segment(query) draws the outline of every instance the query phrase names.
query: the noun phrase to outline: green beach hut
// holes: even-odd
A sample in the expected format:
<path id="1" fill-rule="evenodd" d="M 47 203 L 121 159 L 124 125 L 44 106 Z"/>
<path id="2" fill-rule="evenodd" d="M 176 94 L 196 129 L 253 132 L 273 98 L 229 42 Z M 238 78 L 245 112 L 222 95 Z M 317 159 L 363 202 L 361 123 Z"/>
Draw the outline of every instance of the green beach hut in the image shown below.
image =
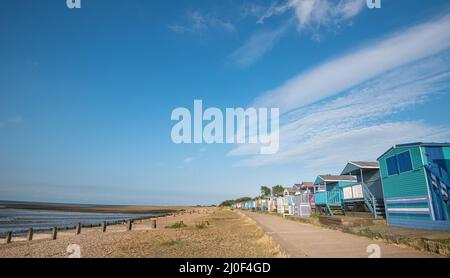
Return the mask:
<path id="1" fill-rule="evenodd" d="M 450 210 L 449 193 L 450 185 L 449 181 L 450 159 L 450 143 L 411 143 L 411 144 L 395 145 L 378 158 L 387 218 L 388 225 L 421 229 L 450 230 Z"/>

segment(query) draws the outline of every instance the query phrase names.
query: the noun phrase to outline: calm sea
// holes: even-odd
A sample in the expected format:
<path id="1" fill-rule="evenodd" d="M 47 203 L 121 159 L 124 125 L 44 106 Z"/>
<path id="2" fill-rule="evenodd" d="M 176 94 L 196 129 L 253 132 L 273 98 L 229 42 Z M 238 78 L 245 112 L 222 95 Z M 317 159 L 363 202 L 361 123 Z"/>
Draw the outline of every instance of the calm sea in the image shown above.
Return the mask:
<path id="1" fill-rule="evenodd" d="M 134 219 L 146 217 L 155 217 L 163 215 L 159 213 L 136 214 L 118 213 L 95 213 L 73 212 L 42 210 L 10 209 L 3 208 L 1 207 L 6 203 L 0 201 L 0 236 L 3 236 L 8 230 L 17 233 L 22 233 L 27 231 L 30 227 L 37 231 L 50 229 L 55 226 L 59 228 L 73 228 L 77 223 L 81 223 L 82 225 L 99 224 L 104 221 L 111 223 L 118 221 Z"/>

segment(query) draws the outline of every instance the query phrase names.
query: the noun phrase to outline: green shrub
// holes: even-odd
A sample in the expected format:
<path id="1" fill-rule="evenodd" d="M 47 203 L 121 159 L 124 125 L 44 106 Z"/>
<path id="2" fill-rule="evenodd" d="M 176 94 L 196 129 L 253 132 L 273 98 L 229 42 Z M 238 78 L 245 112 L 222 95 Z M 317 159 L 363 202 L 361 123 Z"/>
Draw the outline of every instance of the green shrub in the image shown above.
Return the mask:
<path id="1" fill-rule="evenodd" d="M 162 245 L 165 246 L 173 246 L 180 245 L 184 243 L 181 239 L 174 239 L 176 240 L 171 240 L 163 242 Z"/>
<path id="2" fill-rule="evenodd" d="M 166 228 L 177 229 L 186 227 L 188 226 L 184 224 L 183 221 L 179 221 L 171 225 L 167 226 L 166 227 Z"/>
<path id="3" fill-rule="evenodd" d="M 203 222 L 201 223 L 196 223 L 195 226 L 197 229 L 202 229 L 206 228 L 206 224 Z"/>

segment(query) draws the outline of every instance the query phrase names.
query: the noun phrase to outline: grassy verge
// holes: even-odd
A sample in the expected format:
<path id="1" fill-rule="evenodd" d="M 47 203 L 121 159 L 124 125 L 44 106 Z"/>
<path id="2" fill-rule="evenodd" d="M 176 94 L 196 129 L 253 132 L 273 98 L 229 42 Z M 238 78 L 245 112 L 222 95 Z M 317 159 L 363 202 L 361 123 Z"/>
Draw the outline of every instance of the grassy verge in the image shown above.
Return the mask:
<path id="1" fill-rule="evenodd" d="M 259 213 L 268 214 L 284 218 L 291 221 L 294 221 L 317 226 L 328 229 L 337 230 L 346 233 L 365 237 L 376 240 L 380 240 L 386 243 L 407 246 L 419 250 L 439 254 L 445 256 L 450 257 L 450 238 L 438 239 L 412 238 L 405 236 L 396 234 L 392 234 L 385 232 L 373 231 L 370 226 L 362 227 L 331 226 L 319 223 L 318 214 L 314 214 L 308 218 L 303 218 L 291 216 L 284 216 L 277 213 L 273 213 L 257 211 Z"/>

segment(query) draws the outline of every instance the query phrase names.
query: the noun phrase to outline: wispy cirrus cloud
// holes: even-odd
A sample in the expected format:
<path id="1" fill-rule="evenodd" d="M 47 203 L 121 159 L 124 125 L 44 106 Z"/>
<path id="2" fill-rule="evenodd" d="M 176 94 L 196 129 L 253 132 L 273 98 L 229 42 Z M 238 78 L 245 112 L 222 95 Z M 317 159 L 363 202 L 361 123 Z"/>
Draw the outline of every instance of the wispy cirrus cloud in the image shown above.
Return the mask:
<path id="1" fill-rule="evenodd" d="M 273 48 L 274 46 L 286 32 L 293 22 L 297 22 L 297 30 L 300 32 L 311 32 L 312 36 L 316 41 L 321 39 L 320 31 L 324 27 L 335 29 L 340 27 L 342 23 L 346 22 L 360 13 L 365 6 L 365 0 L 341 0 L 337 2 L 329 0 L 288 0 L 281 3 L 273 3 L 267 7 L 256 4 L 247 4 L 243 6 L 242 11 L 243 16 L 250 16 L 257 17 L 257 24 L 263 24 L 271 18 L 277 16 L 293 11 L 293 17 L 284 22 L 281 27 L 256 32 L 241 46 L 228 57 L 239 67 L 248 67 L 256 62 Z"/>
<path id="2" fill-rule="evenodd" d="M 183 161 L 185 164 L 189 164 L 193 162 L 195 159 L 194 157 L 188 157 L 183 160 Z"/>
<path id="3" fill-rule="evenodd" d="M 251 65 L 273 48 L 273 47 L 287 30 L 288 30 L 288 26 L 281 26 L 280 28 L 261 31 L 255 33 L 240 47 L 232 53 L 229 57 L 233 63 L 239 67 L 246 67 Z"/>
<path id="4" fill-rule="evenodd" d="M 258 19 L 257 23 L 263 23 L 270 18 L 285 13 L 289 11 L 293 11 L 297 20 L 299 30 L 303 30 L 308 27 L 316 29 L 321 27 L 339 24 L 354 17 L 360 13 L 365 6 L 366 0 L 342 0 L 338 1 L 322 0 L 288 0 L 287 2 L 280 4 L 272 4 Z"/>
<path id="5" fill-rule="evenodd" d="M 223 20 L 217 17 L 210 15 L 204 15 L 197 11 L 190 11 L 187 15 L 187 22 L 184 24 L 178 24 L 170 25 L 168 28 L 174 32 L 182 34 L 187 33 L 201 33 L 211 28 L 221 29 L 225 30 L 229 32 L 234 32 L 236 28 L 231 22 Z"/>
<path id="6" fill-rule="evenodd" d="M 269 105 L 278 107 L 284 112 L 313 103 L 321 99 L 330 97 L 392 69 L 438 53 L 450 47 L 450 14 L 439 19 L 416 26 L 386 38 L 378 42 L 373 42 L 367 47 L 354 51 L 349 54 L 327 62 L 306 72 L 301 73 L 287 81 L 279 87 L 265 93 L 254 102 L 254 106 L 266 107 Z"/>
<path id="7" fill-rule="evenodd" d="M 231 150 L 229 156 L 250 156 L 238 162 L 238 165 L 255 166 L 287 163 L 299 160 L 306 168 L 325 169 L 332 169 L 348 160 L 375 160 L 385 149 L 394 144 L 415 141 L 447 141 L 450 137 L 450 126 L 437 126 L 418 119 L 403 120 L 393 120 L 393 115 L 421 104 L 425 103 L 429 100 L 450 93 L 450 43 L 449 38 L 450 18 L 446 16 L 392 35 L 369 47 L 364 48 L 324 64 L 305 73 L 300 74 L 283 85 L 263 95 L 253 102 L 257 106 L 278 107 L 282 109 L 282 125 L 280 129 L 280 153 L 270 156 L 256 155 L 258 146 L 243 145 Z"/>

